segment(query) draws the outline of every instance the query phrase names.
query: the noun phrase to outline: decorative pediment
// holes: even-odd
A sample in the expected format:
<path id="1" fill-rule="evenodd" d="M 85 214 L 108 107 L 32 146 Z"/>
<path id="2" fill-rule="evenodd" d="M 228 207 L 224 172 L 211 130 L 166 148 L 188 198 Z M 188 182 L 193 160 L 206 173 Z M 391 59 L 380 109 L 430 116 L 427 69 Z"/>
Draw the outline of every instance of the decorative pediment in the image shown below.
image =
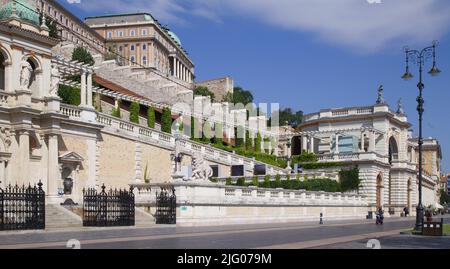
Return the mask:
<path id="1" fill-rule="evenodd" d="M 70 152 L 63 153 L 63 154 L 59 156 L 60 163 L 61 162 L 75 162 L 80 163 L 84 161 L 84 160 L 79 154 L 70 151 Z"/>

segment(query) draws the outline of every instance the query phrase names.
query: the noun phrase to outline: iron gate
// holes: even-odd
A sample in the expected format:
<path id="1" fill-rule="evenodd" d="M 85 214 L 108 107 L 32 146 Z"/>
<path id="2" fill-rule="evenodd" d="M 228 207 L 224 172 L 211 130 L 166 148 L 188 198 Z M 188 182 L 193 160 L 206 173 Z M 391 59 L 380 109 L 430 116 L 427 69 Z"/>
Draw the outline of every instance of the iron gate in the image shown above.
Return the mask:
<path id="1" fill-rule="evenodd" d="M 176 200 L 175 189 L 167 190 L 162 188 L 160 192 L 156 194 L 156 215 L 155 213 L 156 224 L 176 224 Z"/>
<path id="2" fill-rule="evenodd" d="M 99 194 L 96 189 L 90 188 L 86 190 L 83 189 L 83 226 L 95 226 L 99 227 L 116 226 L 135 226 L 135 201 L 133 191 L 133 187 L 131 187 L 129 191 L 125 190 L 110 189 L 108 192 L 105 191 L 106 187 L 102 185 L 102 190 Z"/>
<path id="3" fill-rule="evenodd" d="M 30 184 L 27 188 L 24 184 L 21 188 L 17 185 L 13 186 L 10 185 L 4 189 L 0 188 L 0 230 L 20 230 L 41 229 L 45 229 L 45 193 L 42 188 L 43 184 L 39 181 L 38 185 L 33 187 Z"/>

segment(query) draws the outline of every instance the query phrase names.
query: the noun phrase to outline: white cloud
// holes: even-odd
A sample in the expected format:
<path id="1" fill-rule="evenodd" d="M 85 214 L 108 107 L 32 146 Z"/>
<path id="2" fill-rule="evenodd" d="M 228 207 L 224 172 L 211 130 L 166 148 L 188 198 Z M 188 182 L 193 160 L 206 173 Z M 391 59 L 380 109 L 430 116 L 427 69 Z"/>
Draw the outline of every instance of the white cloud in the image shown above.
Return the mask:
<path id="1" fill-rule="evenodd" d="M 362 51 L 374 51 L 382 49 L 393 43 L 396 47 L 406 44 L 424 43 L 440 37 L 448 31 L 450 19 L 450 1 L 446 0 L 382 0 L 380 4 L 374 4 L 370 1 L 364 0 L 189 0 L 92 0 L 83 2 L 81 7 L 87 11 L 117 13 L 143 11 L 149 12 L 164 23 L 186 23 L 189 16 L 200 16 L 216 22 L 226 22 L 230 15 L 251 17 L 263 23 L 289 30 L 303 32 L 310 32 L 323 41 Z"/>
<path id="2" fill-rule="evenodd" d="M 81 2 L 81 0 L 68 0 L 66 1 L 70 4 L 80 4 Z"/>

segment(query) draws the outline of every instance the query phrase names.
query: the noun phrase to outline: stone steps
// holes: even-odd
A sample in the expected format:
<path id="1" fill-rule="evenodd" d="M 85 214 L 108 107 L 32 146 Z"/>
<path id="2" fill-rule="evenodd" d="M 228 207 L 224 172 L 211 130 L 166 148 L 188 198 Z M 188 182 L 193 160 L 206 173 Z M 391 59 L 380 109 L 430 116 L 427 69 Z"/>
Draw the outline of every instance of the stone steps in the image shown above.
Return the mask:
<path id="1" fill-rule="evenodd" d="M 82 220 L 79 216 L 65 208 L 59 205 L 51 204 L 47 204 L 45 208 L 46 228 L 63 228 L 82 227 Z"/>

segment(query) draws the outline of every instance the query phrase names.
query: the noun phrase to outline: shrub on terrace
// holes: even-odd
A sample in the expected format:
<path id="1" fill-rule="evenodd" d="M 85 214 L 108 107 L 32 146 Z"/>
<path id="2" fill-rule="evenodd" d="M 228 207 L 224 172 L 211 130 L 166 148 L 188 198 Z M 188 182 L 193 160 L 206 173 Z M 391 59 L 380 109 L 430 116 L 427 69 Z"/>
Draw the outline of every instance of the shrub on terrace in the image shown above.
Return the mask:
<path id="1" fill-rule="evenodd" d="M 139 124 L 139 115 L 140 107 L 139 103 L 135 102 L 132 102 L 129 109 L 130 111 L 130 113 L 129 118 L 130 122 L 134 123 Z"/>
<path id="2" fill-rule="evenodd" d="M 155 112 L 153 107 L 148 107 L 147 114 L 147 124 L 149 128 L 155 128 Z"/>
<path id="3" fill-rule="evenodd" d="M 164 108 L 162 112 L 161 125 L 161 130 L 166 133 L 170 133 L 172 132 L 171 128 L 172 126 L 172 119 L 171 110 L 168 108 Z"/>

